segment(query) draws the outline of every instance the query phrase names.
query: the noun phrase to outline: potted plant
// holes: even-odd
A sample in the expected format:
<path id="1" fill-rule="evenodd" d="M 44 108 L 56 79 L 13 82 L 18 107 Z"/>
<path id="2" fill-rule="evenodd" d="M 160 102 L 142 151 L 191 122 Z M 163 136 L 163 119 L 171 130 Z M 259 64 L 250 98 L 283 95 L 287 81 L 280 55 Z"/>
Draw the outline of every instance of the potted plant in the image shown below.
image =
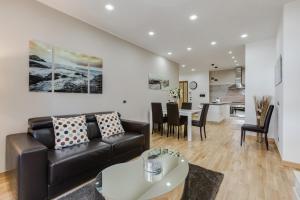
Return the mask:
<path id="1" fill-rule="evenodd" d="M 169 96 L 173 98 L 172 102 L 177 103 L 178 103 L 178 101 L 180 97 L 181 93 L 180 95 L 181 91 L 180 88 L 173 88 L 175 89 L 171 89 L 169 92 Z"/>

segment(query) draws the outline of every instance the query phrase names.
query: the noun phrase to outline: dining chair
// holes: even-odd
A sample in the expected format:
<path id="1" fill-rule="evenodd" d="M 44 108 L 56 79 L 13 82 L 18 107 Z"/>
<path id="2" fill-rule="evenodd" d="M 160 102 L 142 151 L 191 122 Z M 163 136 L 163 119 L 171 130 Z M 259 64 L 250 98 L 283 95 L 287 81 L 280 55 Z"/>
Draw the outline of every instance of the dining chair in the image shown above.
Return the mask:
<path id="1" fill-rule="evenodd" d="M 209 104 L 203 104 L 202 110 L 201 111 L 201 115 L 199 120 L 193 120 L 192 123 L 193 126 L 196 126 L 200 128 L 200 134 L 201 140 L 203 140 L 202 131 L 202 127 L 204 131 L 204 135 L 206 139 L 206 124 L 207 116 L 209 108 Z"/>
<path id="2" fill-rule="evenodd" d="M 245 140 L 246 131 L 255 132 L 265 134 L 265 141 L 267 150 L 269 150 L 268 138 L 267 136 L 269 129 L 269 127 L 272 115 L 274 109 L 274 105 L 270 105 L 267 112 L 264 123 L 263 127 L 257 125 L 245 124 L 241 127 L 241 145 L 242 147 L 242 143 L 246 141 Z"/>
<path id="3" fill-rule="evenodd" d="M 183 102 L 181 108 L 182 109 L 191 110 L 192 108 L 192 103 L 188 102 Z"/>
<path id="4" fill-rule="evenodd" d="M 167 116 L 164 116 L 163 114 L 162 105 L 161 103 L 153 102 L 152 104 L 151 102 L 152 114 L 152 135 L 156 123 L 158 130 L 163 136 L 164 130 L 164 123 L 167 123 Z"/>
<path id="5" fill-rule="evenodd" d="M 192 103 L 188 102 L 182 102 L 181 109 L 190 110 L 192 109 Z M 182 119 L 183 120 L 187 121 L 188 119 L 188 117 L 186 116 L 180 116 Z M 187 132 L 185 129 L 185 134 Z M 186 134 L 185 135 L 186 137 Z"/>
<path id="6" fill-rule="evenodd" d="M 178 139 L 179 139 L 180 132 L 180 128 L 183 124 L 185 127 L 184 131 L 185 129 L 186 131 L 187 121 L 185 120 L 182 119 L 184 118 L 180 118 L 179 111 L 179 109 L 178 104 L 171 103 L 167 103 L 167 113 L 168 117 L 167 119 L 168 125 L 167 138 L 169 135 L 169 133 L 173 132 L 174 135 L 174 129 L 175 125 L 177 127 Z"/>

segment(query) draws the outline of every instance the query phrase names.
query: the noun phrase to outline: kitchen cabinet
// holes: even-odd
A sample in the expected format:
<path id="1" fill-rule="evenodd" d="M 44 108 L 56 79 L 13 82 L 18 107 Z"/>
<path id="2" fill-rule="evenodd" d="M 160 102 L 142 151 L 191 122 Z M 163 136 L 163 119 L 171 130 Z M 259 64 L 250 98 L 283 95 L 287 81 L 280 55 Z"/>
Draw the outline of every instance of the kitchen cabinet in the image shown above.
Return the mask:
<path id="1" fill-rule="evenodd" d="M 210 104 L 207 117 L 207 121 L 216 123 L 220 123 L 224 120 L 229 118 L 230 116 L 230 103 L 210 103 Z"/>

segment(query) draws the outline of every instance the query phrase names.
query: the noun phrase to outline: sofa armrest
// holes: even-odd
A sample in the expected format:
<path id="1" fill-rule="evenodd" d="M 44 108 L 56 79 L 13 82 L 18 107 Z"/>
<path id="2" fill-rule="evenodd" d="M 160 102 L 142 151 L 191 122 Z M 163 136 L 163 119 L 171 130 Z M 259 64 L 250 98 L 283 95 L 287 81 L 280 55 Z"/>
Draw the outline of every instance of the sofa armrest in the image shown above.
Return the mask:
<path id="1" fill-rule="evenodd" d="M 135 132 L 141 134 L 143 134 L 145 138 L 145 149 L 143 150 L 148 150 L 150 147 L 150 128 L 149 123 L 139 122 L 135 121 L 127 120 L 122 119 L 121 122 L 123 127 L 126 132 Z"/>
<path id="2" fill-rule="evenodd" d="M 47 163 L 47 148 L 32 137 L 26 133 L 16 134 L 6 136 L 6 166 L 7 170 L 12 170 L 13 174 L 14 174 L 13 179 L 11 183 L 16 186 L 12 188 L 17 191 L 15 191 L 18 200 L 47 199 L 48 184 Z"/>

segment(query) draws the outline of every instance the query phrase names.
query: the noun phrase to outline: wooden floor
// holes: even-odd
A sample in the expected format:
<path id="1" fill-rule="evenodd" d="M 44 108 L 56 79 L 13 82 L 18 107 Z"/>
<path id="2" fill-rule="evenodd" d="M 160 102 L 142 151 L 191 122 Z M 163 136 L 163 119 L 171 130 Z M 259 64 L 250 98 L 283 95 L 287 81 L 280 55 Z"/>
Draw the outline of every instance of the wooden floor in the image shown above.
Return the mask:
<path id="1" fill-rule="evenodd" d="M 223 199 L 230 200 L 294 200 L 293 194 L 294 176 L 291 169 L 281 165 L 280 157 L 275 144 L 270 144 L 270 150 L 266 151 L 264 144 L 256 143 L 255 138 L 246 138 L 246 144 L 240 148 L 240 125 L 243 121 L 235 120 L 230 120 L 218 125 L 216 124 L 208 124 L 207 129 L 207 138 L 204 142 L 200 140 L 199 129 L 195 127 L 193 129 L 193 142 L 188 142 L 182 138 L 178 141 L 176 137 L 171 137 L 161 136 L 155 133 L 152 137 L 151 142 L 151 147 L 164 147 L 178 150 L 192 163 L 206 168 L 224 173 L 225 176 L 216 199 L 219 200 Z M 12 195 L 8 185 L 9 176 L 6 174 L 0 174 L 0 200 L 13 200 Z"/>
<path id="2" fill-rule="evenodd" d="M 9 185 L 9 179 L 10 175 L 7 173 L 0 173 L 0 200 L 12 200 L 16 199 L 14 198 L 10 188 Z"/>
<path id="3" fill-rule="evenodd" d="M 294 184 L 294 176 L 290 168 L 282 166 L 280 157 L 277 149 L 274 143 L 270 145 L 269 151 L 266 151 L 265 144 L 256 143 L 256 137 L 246 137 L 246 143 L 242 148 L 240 145 L 240 127 L 243 121 L 237 120 L 232 120 L 217 124 L 209 124 L 207 127 L 207 139 L 203 141 L 200 140 L 199 128 L 193 126 L 193 142 L 188 142 L 182 138 L 178 141 L 176 137 L 170 138 L 162 137 L 158 134 L 153 134 L 152 139 L 152 147 L 164 147 L 178 150 L 192 163 L 210 169 L 224 173 L 224 179 L 217 196 L 217 200 L 270 200 L 294 200 L 293 188 Z"/>

